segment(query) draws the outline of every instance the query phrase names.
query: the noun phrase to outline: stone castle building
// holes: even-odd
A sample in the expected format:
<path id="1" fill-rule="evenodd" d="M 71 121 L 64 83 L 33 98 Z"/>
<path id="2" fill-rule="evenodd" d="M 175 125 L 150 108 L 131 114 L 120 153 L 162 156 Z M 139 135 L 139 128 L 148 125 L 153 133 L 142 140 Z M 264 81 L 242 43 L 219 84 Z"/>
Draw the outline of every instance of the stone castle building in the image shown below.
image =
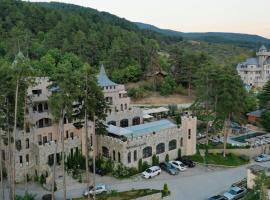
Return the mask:
<path id="1" fill-rule="evenodd" d="M 103 157 L 110 158 L 116 163 L 121 163 L 126 166 L 131 167 L 138 167 L 138 161 L 141 159 L 151 164 L 153 155 L 155 154 L 159 157 L 159 161 L 164 161 L 167 153 L 170 159 L 176 159 L 180 148 L 182 155 L 192 155 L 196 153 L 196 128 L 197 121 L 196 117 L 188 116 L 182 116 L 181 121 L 181 126 L 178 126 L 166 118 L 166 115 L 162 115 L 164 118 L 148 122 L 144 121 L 144 113 L 142 109 L 130 105 L 130 99 L 127 95 L 124 85 L 117 84 L 111 81 L 107 76 L 103 67 L 102 67 L 99 75 L 98 76 L 98 83 L 103 89 L 104 95 L 106 100 L 110 106 L 106 111 L 108 116 L 107 116 L 106 120 L 108 135 L 104 136 L 97 136 L 97 145 L 98 151 Z"/>
<path id="2" fill-rule="evenodd" d="M 270 51 L 267 50 L 265 46 L 262 46 L 256 54 L 258 56 L 255 58 L 249 58 L 244 62 L 238 64 L 237 67 L 238 74 L 242 77 L 241 78 L 246 85 L 249 86 L 259 87 L 259 88 L 263 87 L 265 83 L 269 80 L 270 80 Z"/>
<path id="3" fill-rule="evenodd" d="M 167 119 L 162 119 L 146 123 L 143 117 L 143 110 L 139 108 L 130 105 L 130 100 L 124 86 L 113 82 L 107 77 L 103 65 L 97 77 L 98 83 L 103 90 L 108 107 L 105 111 L 107 115 L 105 123 L 107 124 L 108 135 L 104 136 L 98 136 L 96 141 L 97 153 L 107 158 L 110 157 L 116 164 L 121 163 L 129 167 L 137 167 L 138 160 L 148 161 L 151 165 L 151 157 L 155 154 L 159 156 L 159 161 L 163 161 L 168 153 L 171 159 L 177 158 L 178 149 L 181 149 L 182 155 L 191 155 L 196 153 L 196 117 L 188 116 L 182 116 L 182 122 L 180 126 L 175 124 Z M 16 182 L 22 182 L 28 177 L 40 176 L 42 174 L 50 177 L 52 173 L 53 155 L 57 148 L 57 162 L 59 163 L 61 156 L 61 140 L 59 136 L 58 125 L 54 120 L 48 105 L 48 99 L 54 88 L 49 89 L 50 82 L 48 78 L 44 77 L 38 77 L 35 86 L 28 88 L 27 95 L 28 97 L 25 115 L 25 131 L 19 130 L 16 133 L 16 150 L 15 154 L 16 166 Z M 64 132 L 65 154 L 72 154 L 76 151 L 82 151 L 84 155 L 85 144 L 84 128 L 77 129 L 72 122 L 65 118 L 64 123 Z M 3 161 L 5 168 L 9 167 L 8 152 L 8 146 L 4 139 L 1 142 Z M 88 137 L 91 138 L 93 131 L 93 123 L 89 121 L 89 130 Z"/>

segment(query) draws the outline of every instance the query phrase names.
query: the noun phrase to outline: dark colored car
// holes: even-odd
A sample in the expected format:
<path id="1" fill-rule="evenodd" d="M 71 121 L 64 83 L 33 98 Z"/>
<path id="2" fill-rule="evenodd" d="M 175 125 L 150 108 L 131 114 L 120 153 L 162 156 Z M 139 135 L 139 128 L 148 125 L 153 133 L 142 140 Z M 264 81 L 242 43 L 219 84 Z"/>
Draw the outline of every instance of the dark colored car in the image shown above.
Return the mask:
<path id="1" fill-rule="evenodd" d="M 190 168 L 192 168 L 196 166 L 196 163 L 191 160 L 182 158 L 177 158 L 179 159 L 175 159 L 181 162 L 185 165 Z"/>
<path id="2" fill-rule="evenodd" d="M 42 200 L 52 200 L 52 194 L 46 194 L 42 196 Z"/>
<path id="3" fill-rule="evenodd" d="M 208 200 L 227 200 L 227 198 L 223 196 L 219 195 L 215 195 L 215 196 L 208 198 Z"/>
<path id="4" fill-rule="evenodd" d="M 103 176 L 107 174 L 106 171 L 96 167 L 95 171 L 96 173 L 97 174 L 101 176 Z M 90 170 L 93 174 L 93 165 L 90 165 Z"/>
<path id="5" fill-rule="evenodd" d="M 180 172 L 168 162 L 163 162 L 165 163 L 160 163 L 160 165 L 159 165 L 161 169 L 167 172 L 172 175 L 176 175 Z"/>

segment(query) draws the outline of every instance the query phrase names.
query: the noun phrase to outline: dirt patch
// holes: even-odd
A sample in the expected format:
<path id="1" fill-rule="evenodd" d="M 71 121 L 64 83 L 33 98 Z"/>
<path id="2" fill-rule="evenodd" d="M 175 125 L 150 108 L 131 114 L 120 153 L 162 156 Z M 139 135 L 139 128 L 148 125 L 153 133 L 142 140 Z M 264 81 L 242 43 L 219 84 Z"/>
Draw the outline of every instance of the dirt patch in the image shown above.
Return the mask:
<path id="1" fill-rule="evenodd" d="M 155 92 L 153 92 L 145 98 L 136 100 L 134 99 L 131 100 L 131 103 L 134 104 L 147 104 L 154 105 L 171 104 L 184 104 L 191 103 L 193 102 L 195 98 L 194 96 L 188 97 L 189 96 L 180 95 L 176 94 L 167 96 L 166 97 L 162 96 L 159 94 Z"/>

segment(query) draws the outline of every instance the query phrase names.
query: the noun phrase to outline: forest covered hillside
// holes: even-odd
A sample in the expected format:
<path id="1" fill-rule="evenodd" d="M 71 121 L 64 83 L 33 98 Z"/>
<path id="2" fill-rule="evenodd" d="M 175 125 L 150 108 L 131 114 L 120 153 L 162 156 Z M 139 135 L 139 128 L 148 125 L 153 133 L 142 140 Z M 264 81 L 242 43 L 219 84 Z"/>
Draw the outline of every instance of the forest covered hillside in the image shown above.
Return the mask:
<path id="1" fill-rule="evenodd" d="M 104 63 L 108 72 L 110 77 L 115 81 L 120 83 L 135 82 L 148 80 L 148 75 L 157 71 L 165 71 L 169 77 L 165 80 L 175 88 L 179 85 L 187 87 L 188 83 L 192 85 L 196 77 L 187 77 L 191 74 L 194 75 L 202 65 L 210 62 L 215 65 L 221 65 L 233 67 L 239 62 L 250 56 L 254 53 L 254 49 L 243 48 L 232 44 L 218 44 L 218 43 L 184 39 L 180 36 L 168 35 L 149 30 L 141 30 L 134 23 L 106 12 L 100 12 L 94 9 L 82 7 L 74 5 L 61 3 L 34 3 L 11 0 L 2 0 L 0 6 L 0 54 L 1 60 L 6 60 L 11 63 L 19 50 L 31 60 L 33 67 L 38 69 L 42 75 L 49 75 L 52 68 L 57 66 L 60 61 L 60 54 L 63 54 L 73 62 L 75 67 L 86 62 L 98 69 L 100 63 Z M 152 89 L 147 82 L 145 88 Z M 167 91 L 168 84 L 166 82 L 164 91 Z M 162 87 L 155 86 L 156 90 Z M 160 80 L 159 84 L 163 84 Z"/>
<path id="2" fill-rule="evenodd" d="M 231 44 L 236 45 L 242 47 L 254 48 L 258 48 L 262 45 L 270 45 L 270 39 L 257 35 L 246 34 L 240 33 L 236 33 L 214 32 L 183 32 L 166 29 L 159 28 L 155 26 L 148 24 L 138 22 L 134 22 L 140 29 L 145 30 L 149 30 L 169 36 L 175 36 L 182 37 L 188 39 L 193 39 L 207 42 L 225 44 Z"/>

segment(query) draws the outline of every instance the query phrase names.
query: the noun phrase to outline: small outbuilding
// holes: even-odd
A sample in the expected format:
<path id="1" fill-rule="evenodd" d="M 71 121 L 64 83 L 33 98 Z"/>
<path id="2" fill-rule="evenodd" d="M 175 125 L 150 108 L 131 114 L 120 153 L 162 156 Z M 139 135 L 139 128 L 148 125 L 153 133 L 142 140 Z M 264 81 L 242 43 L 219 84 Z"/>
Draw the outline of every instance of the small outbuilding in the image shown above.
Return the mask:
<path id="1" fill-rule="evenodd" d="M 263 109 L 259 110 L 258 110 L 248 113 L 247 114 L 248 118 L 248 122 L 250 123 L 254 123 L 259 122 L 262 115 L 265 110 Z"/>

